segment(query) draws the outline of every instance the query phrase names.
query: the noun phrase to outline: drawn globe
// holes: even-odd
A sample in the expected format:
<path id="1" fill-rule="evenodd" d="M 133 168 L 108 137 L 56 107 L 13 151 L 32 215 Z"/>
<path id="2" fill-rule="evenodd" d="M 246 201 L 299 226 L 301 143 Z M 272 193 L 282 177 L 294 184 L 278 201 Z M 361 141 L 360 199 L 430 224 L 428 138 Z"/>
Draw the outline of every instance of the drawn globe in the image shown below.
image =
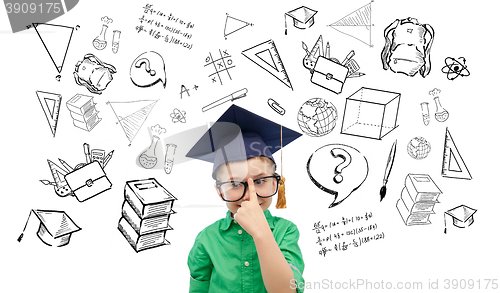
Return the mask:
<path id="1" fill-rule="evenodd" d="M 416 137 L 412 139 L 411 139 L 407 146 L 407 149 L 408 153 L 412 158 L 417 159 L 423 159 L 427 157 L 431 149 L 431 147 L 430 143 L 426 141 L 423 137 Z"/>
<path id="2" fill-rule="evenodd" d="M 332 103 L 320 98 L 314 98 L 307 101 L 303 104 L 298 112 L 297 118 L 298 124 L 301 130 L 308 135 L 314 137 L 318 137 L 323 136 L 329 133 L 334 129 L 338 115 L 335 107 Z"/>

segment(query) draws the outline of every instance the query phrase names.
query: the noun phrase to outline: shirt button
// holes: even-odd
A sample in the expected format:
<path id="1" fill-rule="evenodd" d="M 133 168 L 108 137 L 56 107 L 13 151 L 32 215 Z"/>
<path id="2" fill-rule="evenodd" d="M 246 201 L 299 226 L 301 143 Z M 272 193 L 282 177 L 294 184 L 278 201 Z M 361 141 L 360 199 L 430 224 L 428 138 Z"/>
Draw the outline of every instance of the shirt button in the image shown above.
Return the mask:
<path id="1" fill-rule="evenodd" d="M 236 220 L 232 221 L 236 224 L 237 224 L 237 221 Z"/>
<path id="2" fill-rule="evenodd" d="M 242 230 L 240 230 L 239 229 L 238 234 L 242 234 Z"/>
<path id="3" fill-rule="evenodd" d="M 249 267 L 247 266 L 249 266 L 249 262 L 247 260 L 245 263 L 245 266 Z"/>

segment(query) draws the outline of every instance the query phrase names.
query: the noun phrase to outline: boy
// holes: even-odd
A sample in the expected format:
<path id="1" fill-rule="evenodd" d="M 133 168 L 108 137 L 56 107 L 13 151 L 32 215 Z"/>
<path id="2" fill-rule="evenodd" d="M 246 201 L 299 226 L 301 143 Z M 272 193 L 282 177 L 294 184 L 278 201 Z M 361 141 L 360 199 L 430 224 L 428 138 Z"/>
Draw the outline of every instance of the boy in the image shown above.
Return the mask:
<path id="1" fill-rule="evenodd" d="M 220 198 L 225 201 L 228 208 L 225 218 L 215 222 L 199 233 L 188 257 L 188 264 L 191 276 L 190 285 L 190 292 L 295 292 L 296 284 L 304 281 L 302 275 L 304 265 L 298 244 L 299 232 L 296 226 L 288 220 L 272 216 L 268 209 L 272 202 L 272 196 L 278 192 L 280 176 L 275 173 L 276 165 L 271 153 L 280 148 L 280 137 L 284 146 L 301 135 L 289 129 L 283 128 L 283 137 L 279 125 L 234 105 L 232 105 L 191 150 L 187 156 L 214 162 L 212 177 L 216 180 L 215 187 Z M 203 146 L 209 146 L 208 152 Z"/>

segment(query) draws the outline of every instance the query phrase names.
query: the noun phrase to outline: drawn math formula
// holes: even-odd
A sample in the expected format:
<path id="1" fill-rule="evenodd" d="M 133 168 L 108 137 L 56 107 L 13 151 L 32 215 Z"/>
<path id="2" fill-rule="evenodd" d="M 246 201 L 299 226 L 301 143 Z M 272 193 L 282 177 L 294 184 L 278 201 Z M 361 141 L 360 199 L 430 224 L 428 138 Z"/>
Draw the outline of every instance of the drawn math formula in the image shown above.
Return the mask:
<path id="1" fill-rule="evenodd" d="M 335 251 L 345 251 L 350 248 L 359 247 L 370 242 L 386 238 L 385 237 L 385 233 L 381 231 L 376 223 L 372 223 L 373 213 L 371 212 L 367 212 L 363 215 L 347 217 L 343 217 L 338 221 L 322 222 L 320 221 L 314 222 L 312 230 L 316 232 L 317 236 L 315 243 L 320 246 L 318 253 L 325 257 L 328 252 Z"/>
<path id="2" fill-rule="evenodd" d="M 194 23 L 186 21 L 176 16 L 172 13 L 165 13 L 159 10 L 152 9 L 153 4 L 146 4 L 143 8 L 143 14 L 139 19 L 140 24 L 136 26 L 137 33 L 149 34 L 149 36 L 162 40 L 166 43 L 178 45 L 191 50 L 193 46 L 193 42 L 188 42 L 193 36 L 191 31 L 194 27 Z"/>

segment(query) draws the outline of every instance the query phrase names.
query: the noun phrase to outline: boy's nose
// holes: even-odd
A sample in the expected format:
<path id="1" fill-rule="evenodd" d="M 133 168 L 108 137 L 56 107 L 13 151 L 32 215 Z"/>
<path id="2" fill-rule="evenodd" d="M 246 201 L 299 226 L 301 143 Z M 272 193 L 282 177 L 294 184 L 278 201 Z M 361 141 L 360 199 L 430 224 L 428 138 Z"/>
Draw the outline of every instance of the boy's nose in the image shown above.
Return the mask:
<path id="1" fill-rule="evenodd" d="M 250 199 L 250 191 L 248 187 L 247 187 L 243 197 L 242 200 L 249 201 Z"/>

